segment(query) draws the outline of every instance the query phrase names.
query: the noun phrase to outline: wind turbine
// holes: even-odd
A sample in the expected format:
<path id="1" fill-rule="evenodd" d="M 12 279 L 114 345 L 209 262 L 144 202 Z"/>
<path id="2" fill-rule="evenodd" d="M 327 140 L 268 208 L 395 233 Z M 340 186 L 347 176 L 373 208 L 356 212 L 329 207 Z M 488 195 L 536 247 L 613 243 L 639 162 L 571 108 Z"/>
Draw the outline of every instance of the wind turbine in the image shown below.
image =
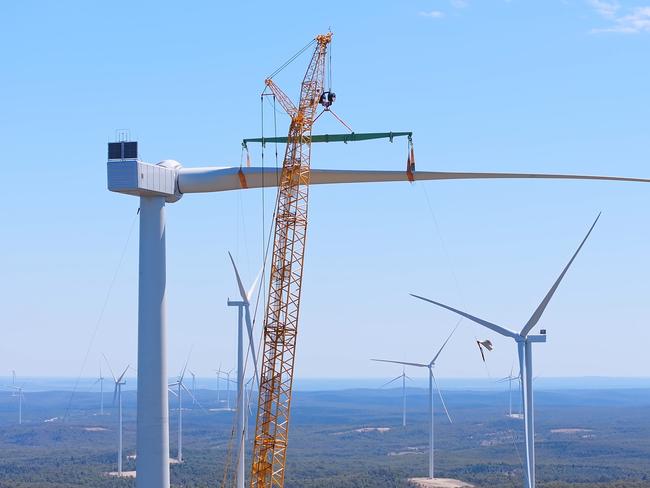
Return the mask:
<path id="1" fill-rule="evenodd" d="M 107 190 L 138 197 L 140 226 L 139 241 L 137 431 L 137 474 L 136 482 L 137 488 L 169 488 L 169 427 L 168 398 L 166 390 L 167 374 L 166 263 L 166 229 L 165 204 L 179 201 L 186 194 L 230 191 L 247 189 L 277 187 L 281 174 L 281 168 L 267 167 L 211 167 L 185 168 L 177 161 L 167 160 L 154 164 L 140 160 L 137 153 L 137 142 L 122 142 L 109 143 L 109 155 L 107 163 Z M 650 179 L 609 176 L 526 173 L 464 172 L 406 171 L 327 169 L 309 168 L 310 185 L 359 183 L 408 182 L 431 180 L 540 179 L 594 180 L 640 182 L 649 183 Z"/>
<path id="2" fill-rule="evenodd" d="M 254 346 L 253 327 L 250 311 L 250 301 L 263 269 L 260 272 L 247 292 L 244 286 L 232 255 L 228 252 L 234 271 L 241 300 L 228 300 L 226 305 L 238 307 L 238 337 L 237 370 L 237 407 L 236 411 L 239 448 L 237 459 L 236 478 L 236 488 L 244 488 L 245 478 L 245 446 L 244 442 L 246 433 L 245 419 L 246 413 L 245 376 L 244 359 L 245 353 L 243 329 L 243 322 L 245 318 L 250 353 L 253 361 L 254 369 L 253 377 L 257 380 L 257 359 Z M 230 379 L 228 371 L 228 392 Z M 228 394 L 228 409 L 230 395 Z"/>
<path id="3" fill-rule="evenodd" d="M 7 387 L 13 390 L 12 396 L 18 396 L 18 424 L 21 425 L 22 423 L 22 404 L 24 397 L 24 391 L 23 393 L 24 387 L 22 386 L 16 386 L 16 375 L 15 370 L 12 370 L 12 385 Z"/>
<path id="4" fill-rule="evenodd" d="M 429 385 L 428 394 L 430 426 L 429 439 L 429 478 L 434 480 L 434 419 L 433 384 L 435 383 L 436 388 L 440 397 L 441 402 L 449 422 L 452 423 L 451 417 L 450 417 L 441 392 L 433 373 L 436 361 L 460 324 L 460 320 L 453 329 L 433 358 L 429 363 L 419 363 L 380 359 L 372 359 L 372 361 L 399 364 L 403 365 L 403 367 L 408 366 L 427 368 L 429 374 L 428 383 Z"/>
<path id="5" fill-rule="evenodd" d="M 509 409 L 508 418 L 519 418 L 519 414 L 513 416 L 512 407 L 512 382 L 517 380 L 521 388 L 521 373 L 514 377 L 514 364 L 510 372 L 509 376 L 503 378 L 497 381 L 502 382 L 508 382 L 508 397 Z"/>
<path id="6" fill-rule="evenodd" d="M 195 400 L 195 398 L 191 391 L 187 389 L 183 381 L 185 376 L 189 360 L 189 354 L 186 362 L 178 377 L 176 382 L 167 386 L 173 394 L 177 396 L 178 402 L 178 444 L 177 459 L 179 463 L 183 463 L 182 450 L 182 394 L 183 390 L 188 393 L 193 400 Z M 170 389 L 175 387 L 177 388 L 177 393 Z"/>
<path id="7" fill-rule="evenodd" d="M 391 384 L 396 381 L 401 379 L 402 381 L 402 426 L 406 428 L 406 379 L 412 380 L 412 378 L 408 377 L 405 372 L 404 366 L 402 369 L 402 373 L 398 376 L 392 379 L 380 386 L 382 388 Z"/>
<path id="8" fill-rule="evenodd" d="M 105 378 L 103 376 L 102 372 L 101 361 L 100 360 L 99 371 L 99 376 L 97 380 L 93 383 L 95 384 L 99 383 L 100 385 L 100 416 L 104 416 L 104 397 L 103 382 Z"/>
<path id="9" fill-rule="evenodd" d="M 427 298 L 411 294 L 416 298 L 423 300 L 458 314 L 506 337 L 512 338 L 517 343 L 520 373 L 522 384 L 522 400 L 525 430 L 526 458 L 525 480 L 524 487 L 529 488 L 535 488 L 534 412 L 533 401 L 533 378 L 532 343 L 546 342 L 546 330 L 542 329 L 539 335 L 530 335 L 531 330 L 536 326 L 562 280 L 593 230 L 600 217 L 600 212 L 579 246 L 552 286 L 530 318 L 523 327 L 519 333 L 476 317 L 467 313 Z"/>
<path id="10" fill-rule="evenodd" d="M 106 357 L 104 356 L 114 381 L 113 406 L 117 399 L 118 414 L 118 470 L 117 472 L 118 476 L 122 476 L 123 458 L 123 424 L 122 401 L 122 386 L 126 384 L 124 377 L 130 366 L 128 365 L 120 375 L 119 377 L 116 377 Z"/>
<path id="11" fill-rule="evenodd" d="M 196 397 L 196 374 L 191 370 L 188 371 L 192 378 L 192 403 L 193 407 L 195 406 L 197 402 Z"/>
<path id="12" fill-rule="evenodd" d="M 221 370 L 220 369 L 219 374 L 223 374 L 225 376 L 226 386 L 226 410 L 229 411 L 231 410 L 230 403 L 230 385 L 232 381 L 230 378 L 230 376 L 233 371 L 233 369 L 229 369 L 231 370 Z"/>
<path id="13" fill-rule="evenodd" d="M 220 388 L 221 368 L 221 363 L 220 363 L 218 368 L 215 372 L 217 377 L 217 408 L 219 408 L 221 403 L 220 396 Z"/>

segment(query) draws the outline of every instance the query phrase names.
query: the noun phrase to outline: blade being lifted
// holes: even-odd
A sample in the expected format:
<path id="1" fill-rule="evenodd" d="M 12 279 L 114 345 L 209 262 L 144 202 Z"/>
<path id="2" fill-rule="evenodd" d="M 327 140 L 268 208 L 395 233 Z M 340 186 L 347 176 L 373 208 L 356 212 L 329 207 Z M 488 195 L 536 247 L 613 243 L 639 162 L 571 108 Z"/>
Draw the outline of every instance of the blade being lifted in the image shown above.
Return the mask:
<path id="1" fill-rule="evenodd" d="M 182 168 L 178 170 L 178 188 L 181 193 L 204 193 L 277 186 L 280 180 L 281 169 L 273 167 L 205 167 L 201 168 Z M 565 174 L 523 173 L 503 173 L 418 171 L 411 174 L 414 181 L 438 180 L 506 179 L 545 179 L 617 181 L 650 183 L 650 179 L 613 176 Z M 310 185 L 327 184 L 358 183 L 409 181 L 409 174 L 405 171 L 313 169 L 310 169 Z"/>

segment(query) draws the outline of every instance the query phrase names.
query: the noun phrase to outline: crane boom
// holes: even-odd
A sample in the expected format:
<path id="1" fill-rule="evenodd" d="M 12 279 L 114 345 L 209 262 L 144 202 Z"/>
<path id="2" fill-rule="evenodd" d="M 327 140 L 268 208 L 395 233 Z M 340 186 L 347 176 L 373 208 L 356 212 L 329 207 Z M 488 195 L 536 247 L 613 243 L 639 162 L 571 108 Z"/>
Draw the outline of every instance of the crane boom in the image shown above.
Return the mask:
<path id="1" fill-rule="evenodd" d="M 253 453 L 250 484 L 251 488 L 282 488 L 284 483 L 296 341 L 298 325 L 307 226 L 308 196 L 310 173 L 311 132 L 320 98 L 323 92 L 326 54 L 332 33 L 316 36 L 316 46 L 302 84 L 297 110 L 286 96 L 270 79 L 266 84 L 289 113 L 291 120 L 277 198 L 273 249 L 271 261 L 269 293 L 266 308 L 263 336 L 264 341 L 260 375 L 258 407 Z"/>

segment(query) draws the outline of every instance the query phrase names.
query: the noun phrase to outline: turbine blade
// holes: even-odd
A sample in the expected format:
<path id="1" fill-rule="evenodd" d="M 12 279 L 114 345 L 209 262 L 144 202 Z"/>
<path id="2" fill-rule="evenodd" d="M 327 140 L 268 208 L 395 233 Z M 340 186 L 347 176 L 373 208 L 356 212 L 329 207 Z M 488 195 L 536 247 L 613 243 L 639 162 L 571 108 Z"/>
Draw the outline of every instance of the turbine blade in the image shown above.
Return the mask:
<path id="1" fill-rule="evenodd" d="M 497 383 L 501 383 L 510 381 L 518 379 L 518 377 L 510 376 L 508 377 L 506 377 L 496 380 Z"/>
<path id="2" fill-rule="evenodd" d="M 432 373 L 432 377 L 437 390 L 443 407 L 447 417 L 450 423 L 454 423 L 453 422 L 450 416 L 440 389 L 435 376 Z"/>
<path id="3" fill-rule="evenodd" d="M 258 273 L 256 277 L 248 291 L 246 295 L 247 300 L 249 303 L 253 296 L 253 294 L 264 271 L 264 264 L 263 264 Z"/>
<path id="4" fill-rule="evenodd" d="M 382 388 L 389 385 L 390 384 L 400 379 L 402 379 L 402 375 L 399 376 L 391 380 L 380 386 L 380 388 Z"/>
<path id="5" fill-rule="evenodd" d="M 429 366 L 434 366 L 435 362 L 448 342 L 451 338 L 459 326 L 462 321 L 462 317 L 461 319 L 459 319 L 455 326 L 449 335 L 436 354 L 429 364 Z"/>
<path id="6" fill-rule="evenodd" d="M 114 407 L 116 400 L 118 392 L 119 383 L 116 382 L 115 384 L 113 398 L 112 403 Z"/>
<path id="7" fill-rule="evenodd" d="M 103 352 L 102 355 L 104 358 L 111 374 L 114 380 L 115 382 L 116 380 L 116 378 L 114 373 L 107 358 Z"/>
<path id="8" fill-rule="evenodd" d="M 183 384 L 181 384 L 181 388 L 188 394 L 189 394 L 193 401 L 203 410 L 207 413 L 209 413 L 209 412 L 196 398 L 190 390 Z"/>
<path id="9" fill-rule="evenodd" d="M 193 348 L 193 344 L 188 354 L 186 361 L 179 377 L 179 382 L 182 382 L 184 378 L 188 365 Z"/>
<path id="10" fill-rule="evenodd" d="M 189 394 L 192 399 L 196 402 L 197 401 L 196 399 L 190 390 L 183 384 L 181 384 L 181 388 L 187 393 Z"/>
<path id="11" fill-rule="evenodd" d="M 488 328 L 500 334 L 505 336 L 514 338 L 519 337 L 517 333 L 510 330 L 487 321 L 476 317 L 464 312 L 446 305 L 421 296 L 413 294 L 410 295 L 414 297 L 427 302 L 431 303 L 435 305 L 446 309 L 464 317 Z"/>
<path id="12" fill-rule="evenodd" d="M 121 382 L 121 381 L 126 373 L 130 367 L 130 365 L 127 365 L 127 366 L 123 372 L 116 381 L 117 383 Z"/>
<path id="13" fill-rule="evenodd" d="M 245 288 L 242 281 L 236 265 L 232 253 L 228 252 L 236 277 L 238 287 L 241 299 L 244 303 L 248 303 L 248 299 Z"/>
<path id="14" fill-rule="evenodd" d="M 590 235 L 601 215 L 601 213 L 599 213 L 582 241 L 570 260 L 565 267 L 549 291 L 535 311 L 522 330 L 520 334 L 523 336 L 527 336 L 531 329 L 537 324 L 558 287 L 565 275 Z"/>
<path id="15" fill-rule="evenodd" d="M 171 386 L 176 386 L 174 385 L 170 385 L 170 387 L 168 387 L 168 392 L 172 394 L 177 397 L 178 396 L 176 392 L 171 389 Z"/>
<path id="16" fill-rule="evenodd" d="M 213 192 L 277 186 L 280 179 L 280 170 L 272 167 L 244 167 L 235 166 L 225 167 L 183 168 L 179 170 L 178 181 L 180 193 L 192 193 Z M 504 179 L 554 179 L 577 180 L 595 180 L 640 182 L 649 183 L 650 179 L 613 176 L 562 174 L 520 173 L 449 172 L 417 171 L 410 176 L 416 181 L 433 180 Z M 314 168 L 310 170 L 310 185 L 327 184 L 409 181 L 409 176 L 406 171 L 356 170 L 322 169 Z"/>
<path id="17" fill-rule="evenodd" d="M 249 348 L 253 362 L 254 372 L 253 370 L 253 375 L 259 387 L 258 371 L 257 358 L 253 334 L 253 326 L 250 314 L 248 301 L 245 306 L 245 320 L 248 336 Z"/>
<path id="18" fill-rule="evenodd" d="M 399 361 L 392 360 L 378 359 L 371 359 L 371 361 L 380 362 L 391 363 L 403 365 L 407 365 L 417 367 L 428 367 L 428 365 L 420 363 L 415 363 Z"/>

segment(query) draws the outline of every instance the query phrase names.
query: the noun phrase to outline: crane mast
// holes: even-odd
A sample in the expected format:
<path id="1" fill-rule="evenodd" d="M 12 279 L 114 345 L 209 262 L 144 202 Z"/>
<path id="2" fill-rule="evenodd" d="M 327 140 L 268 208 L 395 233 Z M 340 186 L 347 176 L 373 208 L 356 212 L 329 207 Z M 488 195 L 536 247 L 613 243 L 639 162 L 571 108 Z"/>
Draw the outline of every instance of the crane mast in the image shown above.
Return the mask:
<path id="1" fill-rule="evenodd" d="M 263 335 L 263 351 L 260 374 L 258 406 L 250 483 L 251 488 L 282 488 L 284 484 L 296 342 L 298 326 L 307 224 L 310 172 L 311 132 L 324 85 L 326 52 L 333 34 L 329 33 L 315 37 L 316 46 L 301 86 L 300 100 L 297 108 L 270 78 L 264 82 L 291 118 L 286 148 L 276 203 L 273 250 L 271 260 L 269 292 L 265 316 Z"/>

